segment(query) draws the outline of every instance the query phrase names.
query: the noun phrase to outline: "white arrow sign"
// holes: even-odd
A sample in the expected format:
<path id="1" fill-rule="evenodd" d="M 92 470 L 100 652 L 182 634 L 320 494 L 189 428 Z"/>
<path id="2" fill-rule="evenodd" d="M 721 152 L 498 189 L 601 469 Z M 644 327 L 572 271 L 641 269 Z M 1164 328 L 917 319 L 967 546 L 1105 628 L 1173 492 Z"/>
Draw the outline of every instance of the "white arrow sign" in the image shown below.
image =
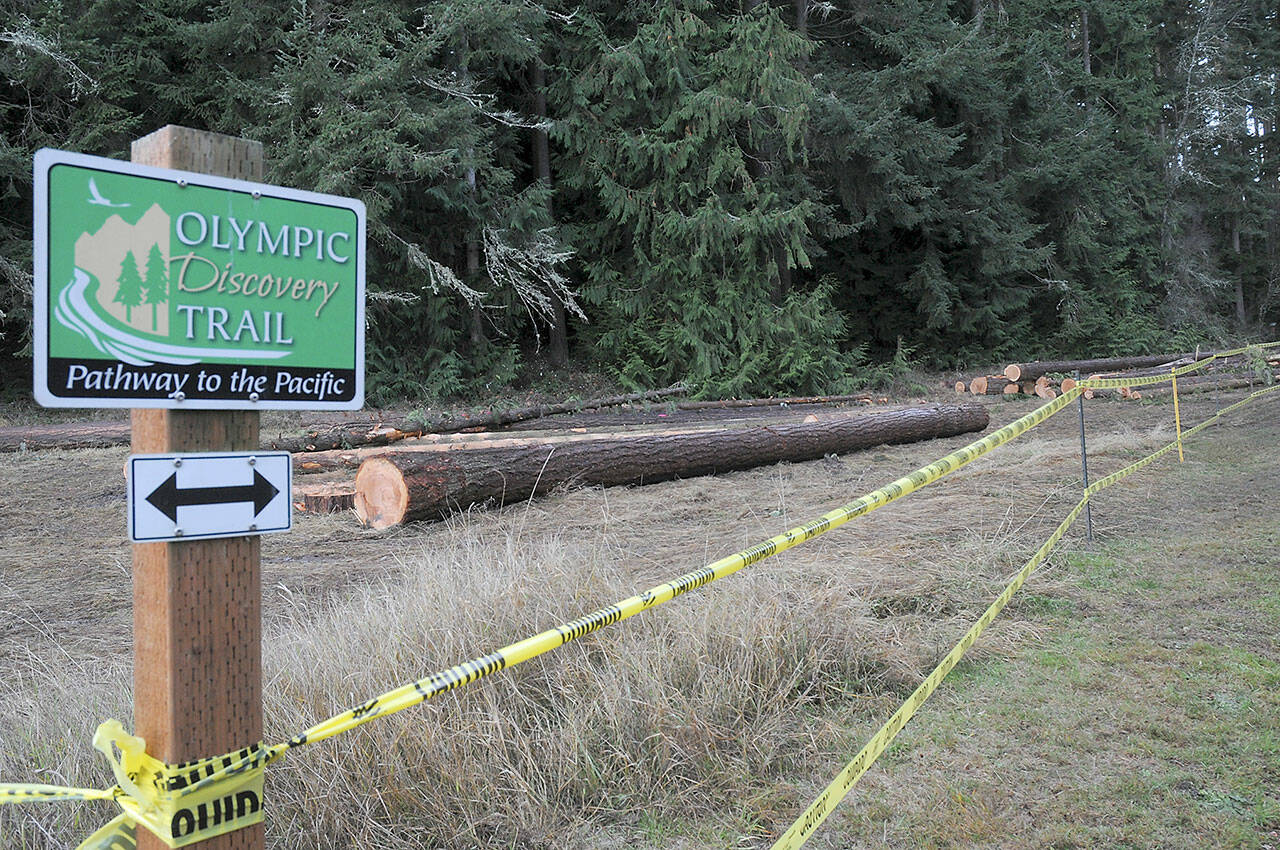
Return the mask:
<path id="1" fill-rule="evenodd" d="M 128 523 L 131 542 L 151 542 L 250 535 L 289 531 L 292 519 L 290 454 L 286 452 L 212 452 L 182 454 L 130 455 L 128 467 Z"/>

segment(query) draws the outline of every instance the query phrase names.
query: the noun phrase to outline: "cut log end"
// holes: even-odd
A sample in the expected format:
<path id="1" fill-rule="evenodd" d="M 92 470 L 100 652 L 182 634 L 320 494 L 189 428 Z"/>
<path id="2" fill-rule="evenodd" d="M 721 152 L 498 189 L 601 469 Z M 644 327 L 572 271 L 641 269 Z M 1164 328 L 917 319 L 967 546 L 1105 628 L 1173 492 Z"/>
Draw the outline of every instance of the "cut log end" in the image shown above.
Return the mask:
<path id="1" fill-rule="evenodd" d="M 1014 382 L 1010 382 L 1003 387 L 1002 394 L 1009 395 L 1020 394 L 1021 389 L 1018 383 Z"/>
<path id="2" fill-rule="evenodd" d="M 403 521 L 408 508 L 409 490 L 401 470 L 394 464 L 383 458 L 375 457 L 367 460 L 361 465 L 356 477 L 356 491 L 354 506 L 361 525 L 377 529 L 384 529 L 398 524 Z"/>
<path id="3" fill-rule="evenodd" d="M 1048 385 L 1036 386 L 1035 395 L 1046 400 L 1050 400 L 1055 399 L 1058 395 L 1057 391 Z"/>
<path id="4" fill-rule="evenodd" d="M 1010 364 L 1005 367 L 1004 374 L 1010 381 L 1016 382 L 1020 380 L 1022 373 L 1022 369 L 1020 365 L 1016 364 Z"/>
<path id="5" fill-rule="evenodd" d="M 978 376 L 973 379 L 969 385 L 970 394 L 979 395 L 985 394 L 987 390 L 988 380 L 985 376 Z"/>
<path id="6" fill-rule="evenodd" d="M 966 393 L 968 389 L 966 383 L 962 380 L 956 382 L 954 387 L 957 394 L 962 394 Z"/>

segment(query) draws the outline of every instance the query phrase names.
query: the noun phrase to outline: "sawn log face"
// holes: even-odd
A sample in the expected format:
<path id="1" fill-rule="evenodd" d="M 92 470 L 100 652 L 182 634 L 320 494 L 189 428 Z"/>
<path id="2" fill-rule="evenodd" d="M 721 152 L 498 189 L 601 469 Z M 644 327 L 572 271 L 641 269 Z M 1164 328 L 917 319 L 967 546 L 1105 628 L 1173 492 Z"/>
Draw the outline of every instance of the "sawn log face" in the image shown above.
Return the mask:
<path id="1" fill-rule="evenodd" d="M 595 440 L 549 446 L 536 445 L 442 453 L 389 453 L 364 461 L 356 478 L 356 510 L 363 522 L 379 529 L 403 522 L 438 517 L 448 511 L 491 500 L 501 504 L 524 499 L 564 483 L 607 486 L 646 483 L 746 469 L 783 460 L 804 461 L 887 443 L 904 443 L 983 430 L 988 424 L 987 410 L 976 404 L 930 406 L 828 418 L 813 423 L 792 423 L 753 428 L 681 434 L 644 435 L 614 440 Z"/>

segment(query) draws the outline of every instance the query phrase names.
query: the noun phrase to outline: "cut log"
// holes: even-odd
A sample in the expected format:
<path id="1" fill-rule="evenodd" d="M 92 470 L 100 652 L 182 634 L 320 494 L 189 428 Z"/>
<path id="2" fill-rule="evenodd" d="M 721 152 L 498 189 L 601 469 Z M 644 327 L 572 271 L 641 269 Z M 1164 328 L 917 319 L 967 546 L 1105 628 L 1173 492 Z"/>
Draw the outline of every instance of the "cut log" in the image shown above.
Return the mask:
<path id="1" fill-rule="evenodd" d="M 1058 393 L 1053 387 L 1046 385 L 1036 387 L 1035 394 L 1039 397 L 1046 400 L 1051 400 L 1058 397 Z"/>
<path id="2" fill-rule="evenodd" d="M 364 461 L 356 478 L 356 511 L 363 524 L 382 529 L 407 521 L 436 518 L 453 510 L 492 500 L 499 504 L 522 500 L 567 482 L 604 486 L 650 483 L 676 478 L 728 472 L 783 461 L 804 461 L 887 443 L 904 443 L 985 429 L 989 416 L 980 404 L 928 406 L 831 418 L 812 424 L 797 423 L 723 431 L 662 435 L 645 435 L 616 440 L 591 440 L 554 445 L 432 453 L 390 452 Z"/>
<path id="3" fill-rule="evenodd" d="M 567 443 L 588 441 L 629 439 L 640 435 L 659 436 L 726 431 L 724 424 L 657 429 L 629 432 L 586 433 L 581 431 L 569 434 L 544 434 L 534 437 L 520 436 L 518 432 L 491 432 L 464 434 L 430 435 L 397 443 L 391 449 L 385 446 L 298 453 L 292 455 L 294 475 L 317 474 L 345 470 L 357 470 L 365 460 L 392 451 L 396 453 L 424 453 L 489 451 L 541 446 L 556 446 Z M 805 418 L 819 421 L 818 416 Z"/>
<path id="4" fill-rule="evenodd" d="M 1064 378 L 1061 383 L 1060 387 L 1062 392 L 1068 392 L 1073 389 L 1074 389 L 1077 384 L 1076 378 Z"/>
<path id="5" fill-rule="evenodd" d="M 293 498 L 295 507 L 301 511 L 324 514 L 341 512 L 354 508 L 355 488 L 354 481 L 340 484 L 328 483 L 315 485 L 293 486 Z"/>
<path id="6" fill-rule="evenodd" d="M 34 426 L 11 426 L 0 428 L 0 452 L 11 452 L 57 448 L 71 449 L 109 447 L 130 444 L 130 426 L 129 421 L 117 422 L 76 422 L 49 424 Z"/>
<path id="7" fill-rule="evenodd" d="M 1003 394 L 1008 395 L 1015 395 L 1021 393 L 1021 388 L 1018 382 L 1009 381 L 1005 385 L 1002 391 Z"/>
<path id="8" fill-rule="evenodd" d="M 791 406 L 860 403 L 868 403 L 872 401 L 872 395 L 865 393 L 860 394 L 805 397 L 734 399 L 678 402 L 673 406 L 679 410 L 731 409 L 757 407 L 787 407 Z"/>
<path id="9" fill-rule="evenodd" d="M 448 433 L 469 430 L 483 430 L 502 427 L 531 419 L 647 401 L 655 401 L 687 392 L 683 385 L 676 385 L 665 389 L 579 401 L 524 407 L 473 415 L 448 413 L 409 417 L 391 422 L 341 425 L 322 430 L 314 430 L 300 437 L 263 437 L 262 448 L 295 452 L 321 451 L 359 446 L 388 445 L 403 439 L 420 436 L 425 433 Z"/>
<path id="10" fill-rule="evenodd" d="M 303 436 L 262 435 L 261 444 L 262 449 L 296 452 L 320 451 L 365 445 L 384 445 L 426 433 L 448 433 L 472 429 L 496 428 L 533 418 L 663 399 L 687 392 L 683 385 L 676 385 L 665 389 L 579 401 L 525 407 L 474 415 L 446 413 L 419 417 L 409 417 L 389 422 L 362 422 L 310 428 Z M 0 452 L 57 448 L 71 449 L 128 445 L 130 441 L 130 422 L 82 422 L 0 428 Z M 824 397 L 823 400 L 856 400 L 869 401 L 871 397 L 865 395 Z M 746 406 L 745 402 L 700 402 L 699 405 Z M 768 402 L 778 404 L 789 400 L 781 399 Z"/>
<path id="11" fill-rule="evenodd" d="M 968 386 L 964 380 L 960 380 L 955 383 L 954 387 L 957 394 L 965 394 L 968 390 Z"/>
<path id="12" fill-rule="evenodd" d="M 970 393 L 977 395 L 998 395 L 1005 392 L 1005 388 L 1012 383 L 1002 375 L 981 376 L 973 380 L 970 384 Z"/>
<path id="13" fill-rule="evenodd" d="M 1089 360 L 1037 361 L 1029 363 L 1007 365 L 1003 373 L 1011 380 L 1032 380 L 1048 373 L 1095 372 L 1107 372 L 1162 365 L 1178 360 L 1186 355 L 1174 353 L 1168 354 L 1095 359 Z"/>

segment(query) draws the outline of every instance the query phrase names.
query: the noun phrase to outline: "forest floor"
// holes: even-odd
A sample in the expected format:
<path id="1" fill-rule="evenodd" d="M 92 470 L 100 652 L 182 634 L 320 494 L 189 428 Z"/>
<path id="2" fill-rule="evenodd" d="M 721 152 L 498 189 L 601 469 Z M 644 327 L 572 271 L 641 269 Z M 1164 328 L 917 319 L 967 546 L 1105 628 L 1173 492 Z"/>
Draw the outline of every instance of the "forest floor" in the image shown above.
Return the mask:
<path id="1" fill-rule="evenodd" d="M 977 617 L 1080 495 L 1077 414 L 1070 407 L 1028 434 L 925 490 L 741 573 L 472 687 L 294 754 L 268 777 L 268 847 L 765 848 L 799 815 Z M 1188 443 L 1185 463 L 1170 455 L 1094 498 L 1092 543 L 1080 522 L 807 846 L 828 849 L 861 847 L 1280 847 L 1280 393 L 1232 413 Z M 351 514 L 297 515 L 292 532 L 263 538 L 267 736 L 270 743 L 384 690 L 582 615 L 802 523 L 970 442 L 968 436 L 641 487 L 565 489 L 529 503 L 380 532 L 362 529 Z M 121 448 L 10 453 L 0 474 L 0 780 L 108 786 L 110 773 L 88 744 L 98 721 L 130 718 L 131 593 Z M 1106 402 L 1088 404 L 1091 474 L 1097 478 L 1153 451 L 1173 437 L 1169 402 Z M 106 805 L 0 806 L 0 847 L 66 847 L 111 816 Z M 1243 392 L 1185 397 L 1183 422 L 1197 423 Z M 996 428 L 1041 403 L 984 398 Z"/>

